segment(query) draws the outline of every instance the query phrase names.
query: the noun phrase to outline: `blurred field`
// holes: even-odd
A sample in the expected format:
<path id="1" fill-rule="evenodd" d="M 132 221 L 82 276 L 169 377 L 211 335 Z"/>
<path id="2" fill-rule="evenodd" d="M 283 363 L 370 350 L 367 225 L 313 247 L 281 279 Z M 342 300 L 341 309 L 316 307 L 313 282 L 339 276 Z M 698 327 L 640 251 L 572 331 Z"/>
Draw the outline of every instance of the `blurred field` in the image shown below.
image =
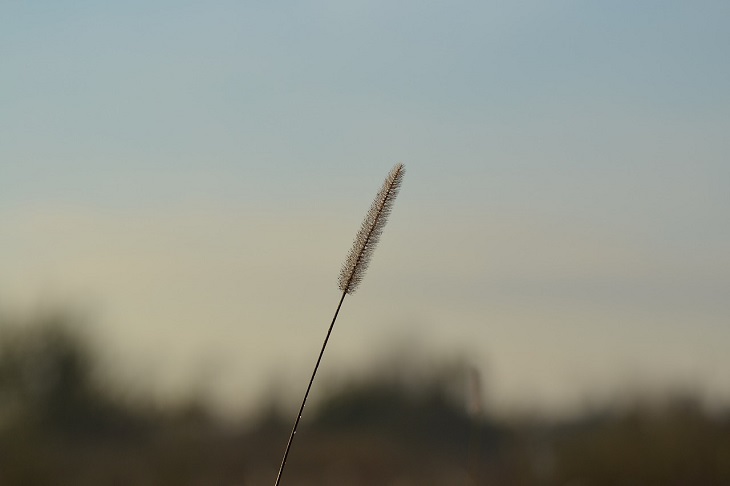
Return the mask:
<path id="1" fill-rule="evenodd" d="M 708 412 L 696 397 L 686 394 L 656 402 L 599 408 L 558 422 L 539 418 L 499 420 L 480 408 L 472 383 L 479 377 L 466 363 L 455 362 L 433 367 L 433 372 L 416 378 L 404 368 L 350 380 L 332 389 L 319 406 L 309 410 L 291 454 L 283 485 L 309 485 L 725 485 L 730 484 L 730 410 Z M 94 349 L 60 316 L 48 316 L 21 323 L 2 319 L 0 342 L 0 485 L 273 485 L 295 406 L 275 403 L 260 412 L 258 421 L 244 425 L 221 422 L 204 408 L 202 399 L 163 408 L 141 398 L 126 398 L 124 391 L 100 379 Z"/>

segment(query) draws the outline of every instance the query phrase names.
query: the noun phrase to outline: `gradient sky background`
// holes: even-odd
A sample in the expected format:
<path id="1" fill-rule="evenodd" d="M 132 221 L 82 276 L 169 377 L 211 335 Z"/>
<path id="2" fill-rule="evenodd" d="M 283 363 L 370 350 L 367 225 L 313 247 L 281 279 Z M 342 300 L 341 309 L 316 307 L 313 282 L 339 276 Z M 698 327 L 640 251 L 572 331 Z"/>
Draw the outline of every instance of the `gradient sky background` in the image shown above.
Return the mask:
<path id="1" fill-rule="evenodd" d="M 434 357 L 464 351 L 485 370 L 491 404 L 503 411 L 540 406 L 556 411 L 626 388 L 693 386 L 714 399 L 730 400 L 730 7 L 729 1 L 556 2 L 409 1 L 213 2 L 87 0 L 70 2 L 4 2 L 0 7 L 0 309 L 19 313 L 60 304 L 87 314 L 92 332 L 125 379 L 146 383 L 162 396 L 183 394 L 190 385 L 208 391 L 225 410 L 248 410 L 277 383 L 299 398 L 338 298 L 337 274 L 358 226 L 385 175 L 396 161 L 407 164 L 404 186 L 365 281 L 354 298 L 347 299 L 324 362 L 324 375 L 360 369 L 392 347 L 409 346 Z"/>

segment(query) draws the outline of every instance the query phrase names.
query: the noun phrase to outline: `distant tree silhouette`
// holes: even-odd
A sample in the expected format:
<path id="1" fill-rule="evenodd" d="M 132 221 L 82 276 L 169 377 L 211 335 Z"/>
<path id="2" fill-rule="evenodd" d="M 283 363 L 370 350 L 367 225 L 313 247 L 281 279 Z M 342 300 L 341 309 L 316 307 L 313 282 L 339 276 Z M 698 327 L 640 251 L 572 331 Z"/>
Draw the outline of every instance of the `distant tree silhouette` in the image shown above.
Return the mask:
<path id="1" fill-rule="evenodd" d="M 125 410 L 108 395 L 109 391 L 99 384 L 94 375 L 97 365 L 89 344 L 75 328 L 72 319 L 59 313 L 36 318 L 29 322 L 9 323 L 7 319 L 0 320 L 0 426 L 29 427 L 44 433 L 59 433 L 78 436 L 105 434 L 115 431 L 129 431 L 134 421 L 130 410 Z"/>

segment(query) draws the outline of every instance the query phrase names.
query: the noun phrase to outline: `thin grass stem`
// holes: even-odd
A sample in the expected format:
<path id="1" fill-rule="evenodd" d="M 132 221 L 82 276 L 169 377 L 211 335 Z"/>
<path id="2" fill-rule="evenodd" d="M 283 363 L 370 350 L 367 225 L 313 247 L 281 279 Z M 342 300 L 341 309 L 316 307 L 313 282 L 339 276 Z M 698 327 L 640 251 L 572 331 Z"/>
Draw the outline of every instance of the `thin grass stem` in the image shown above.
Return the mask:
<path id="1" fill-rule="evenodd" d="M 347 292 L 343 292 L 335 313 L 326 335 L 310 379 L 296 419 L 288 441 L 281 465 L 276 479 L 275 486 L 279 486 L 282 475 L 285 467 L 292 443 L 297 431 L 298 426 L 306 404 L 307 399 L 314 381 L 316 374 L 324 353 L 327 344 L 333 329 L 334 325 Z"/>

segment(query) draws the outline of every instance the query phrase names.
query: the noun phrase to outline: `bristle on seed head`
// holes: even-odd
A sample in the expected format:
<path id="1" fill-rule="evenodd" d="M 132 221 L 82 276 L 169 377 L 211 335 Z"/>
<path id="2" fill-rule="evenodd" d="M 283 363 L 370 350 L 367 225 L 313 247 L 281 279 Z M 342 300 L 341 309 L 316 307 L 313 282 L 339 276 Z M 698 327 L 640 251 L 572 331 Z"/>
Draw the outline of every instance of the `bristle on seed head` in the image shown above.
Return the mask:
<path id="1" fill-rule="evenodd" d="M 351 250 L 342 266 L 339 278 L 339 289 L 348 294 L 353 294 L 362 280 L 375 248 L 384 228 L 401 185 L 405 171 L 403 164 L 397 164 L 391 170 L 374 200 L 354 240 Z"/>

